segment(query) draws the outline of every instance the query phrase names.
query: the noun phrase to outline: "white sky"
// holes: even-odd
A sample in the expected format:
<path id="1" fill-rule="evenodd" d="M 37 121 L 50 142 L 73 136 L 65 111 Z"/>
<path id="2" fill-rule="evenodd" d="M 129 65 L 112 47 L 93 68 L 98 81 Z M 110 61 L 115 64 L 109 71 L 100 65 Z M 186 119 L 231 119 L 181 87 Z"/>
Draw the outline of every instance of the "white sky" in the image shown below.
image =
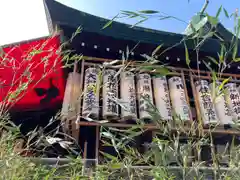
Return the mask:
<path id="1" fill-rule="evenodd" d="M 45 12 L 43 2 L 43 0 L 0 0 L 0 45 L 2 45 L 21 41 L 40 37 L 45 36 L 49 34 Z"/>

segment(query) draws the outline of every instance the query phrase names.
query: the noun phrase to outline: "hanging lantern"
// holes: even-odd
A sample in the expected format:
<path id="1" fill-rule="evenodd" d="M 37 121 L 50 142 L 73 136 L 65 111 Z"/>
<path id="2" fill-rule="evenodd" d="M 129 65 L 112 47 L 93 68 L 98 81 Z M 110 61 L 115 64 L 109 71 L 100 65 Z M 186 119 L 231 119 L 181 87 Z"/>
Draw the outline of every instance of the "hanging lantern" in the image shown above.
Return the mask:
<path id="1" fill-rule="evenodd" d="M 238 91 L 237 86 L 235 83 L 229 83 L 225 85 L 226 90 L 224 91 L 226 91 L 225 96 L 227 103 L 227 104 L 229 108 L 232 113 L 233 119 L 233 121 L 239 121 L 240 119 L 240 95 Z"/>
<path id="2" fill-rule="evenodd" d="M 186 99 L 184 87 L 182 80 L 180 77 L 174 76 L 175 77 L 171 77 L 168 81 L 169 82 L 170 96 L 174 113 L 175 115 L 175 119 L 186 120 L 190 120 L 190 109 Z"/>
<path id="3" fill-rule="evenodd" d="M 135 87 L 134 74 L 131 72 L 122 72 L 121 74 L 120 85 L 120 89 L 121 99 L 123 102 L 123 107 L 121 107 L 121 117 L 124 119 L 135 119 L 137 118 L 136 105 L 136 91 Z"/>
<path id="4" fill-rule="evenodd" d="M 85 72 L 84 91 L 83 102 L 82 115 L 84 116 L 88 116 L 94 118 L 98 118 L 99 116 L 99 96 L 100 82 L 99 73 L 99 69 L 95 68 L 87 68 Z"/>
<path id="5" fill-rule="evenodd" d="M 163 77 L 154 77 L 153 79 L 153 83 L 154 95 L 156 107 L 158 110 L 160 115 L 163 120 L 172 120 L 172 116 L 170 100 L 168 87 L 167 82 L 167 80 L 165 76 L 161 76 Z"/>
<path id="6" fill-rule="evenodd" d="M 205 125 L 210 124 L 214 124 L 218 123 L 218 119 L 216 113 L 216 111 L 213 104 L 213 100 L 211 96 L 211 92 L 209 88 L 208 82 L 205 80 L 200 80 L 195 82 L 196 94 L 198 98 L 200 107 L 201 118 L 204 124 Z"/>
<path id="7" fill-rule="evenodd" d="M 225 125 L 228 124 L 233 124 L 233 120 L 230 109 L 229 108 L 225 99 L 225 97 L 224 92 L 219 92 L 219 88 L 220 84 L 219 82 L 216 82 L 216 84 L 212 83 L 210 84 L 210 88 L 213 101 L 214 106 L 219 120 L 221 124 Z"/>
<path id="8" fill-rule="evenodd" d="M 76 72 L 73 72 L 68 74 L 68 77 L 65 90 L 64 97 L 61 114 L 62 116 L 62 120 L 65 121 L 63 125 L 64 125 L 64 128 L 63 128 L 66 134 L 68 134 L 72 136 L 77 140 L 78 140 L 79 132 L 77 127 L 76 126 L 76 120 L 77 118 L 80 114 L 80 106 L 81 98 L 80 100 L 81 92 L 81 78 L 80 74 Z M 75 128 L 75 129 L 72 128 L 76 127 Z"/>
<path id="9" fill-rule="evenodd" d="M 137 93 L 139 108 L 139 117 L 140 119 L 144 119 L 148 120 L 153 118 L 152 117 L 150 113 L 149 115 L 149 110 L 151 110 L 151 106 L 153 105 L 153 97 L 151 83 L 151 77 L 149 74 L 145 73 L 143 74 L 138 74 L 137 77 Z"/>
<path id="10" fill-rule="evenodd" d="M 103 118 L 108 119 L 117 119 L 118 117 L 118 103 L 117 105 L 118 97 L 118 82 L 117 77 L 114 76 L 118 73 L 114 70 L 108 69 L 103 72 L 103 86 L 102 91 L 103 99 L 102 110 Z"/>

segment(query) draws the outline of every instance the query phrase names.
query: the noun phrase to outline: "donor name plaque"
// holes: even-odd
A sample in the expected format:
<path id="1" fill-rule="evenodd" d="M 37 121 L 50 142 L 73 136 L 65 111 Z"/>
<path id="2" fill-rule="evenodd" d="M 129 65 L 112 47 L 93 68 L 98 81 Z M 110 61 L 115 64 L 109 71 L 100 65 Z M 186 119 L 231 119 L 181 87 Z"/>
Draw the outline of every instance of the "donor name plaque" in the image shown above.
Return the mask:
<path id="1" fill-rule="evenodd" d="M 173 109 L 174 117 L 176 120 L 190 120 L 190 109 L 186 99 L 185 93 L 184 86 L 182 79 L 180 77 L 174 76 L 175 77 L 171 77 L 168 81 L 169 82 L 170 96 L 172 104 Z"/>
<path id="2" fill-rule="evenodd" d="M 134 75 L 132 72 L 124 71 L 126 72 L 122 72 L 120 76 L 120 94 L 123 105 L 123 107 L 121 107 L 121 117 L 124 119 L 135 119 L 137 118 L 136 103 L 136 91 L 135 86 Z"/>
<path id="3" fill-rule="evenodd" d="M 220 93 L 219 87 L 221 83 L 219 82 L 215 82 L 217 83 L 211 83 L 209 87 L 210 87 L 212 97 L 214 106 L 219 120 L 222 125 L 231 124 L 233 124 L 233 118 L 231 114 L 232 114 L 228 106 L 227 102 L 225 98 L 225 95 L 223 90 L 222 89 Z"/>
<path id="4" fill-rule="evenodd" d="M 201 118 L 204 124 L 205 125 L 210 124 L 214 124 L 218 123 L 218 119 L 217 117 L 215 108 L 213 104 L 213 100 L 211 96 L 211 92 L 209 88 L 208 81 L 204 80 L 199 80 L 195 82 L 196 94 L 198 98 L 200 107 Z"/>
<path id="5" fill-rule="evenodd" d="M 149 74 L 145 73 L 143 74 L 138 74 L 137 77 L 137 93 L 139 108 L 139 118 L 142 119 L 152 119 L 152 117 L 149 113 L 149 110 L 151 110 L 153 103 L 153 99 L 151 83 L 151 77 Z"/>
<path id="6" fill-rule="evenodd" d="M 172 111 L 170 101 L 168 86 L 166 77 L 164 76 L 160 77 L 153 77 L 153 83 L 154 95 L 156 107 L 158 109 L 160 116 L 162 119 L 163 120 L 172 120 Z"/>
<path id="7" fill-rule="evenodd" d="M 83 103 L 83 108 L 82 115 L 84 116 L 88 116 L 95 117 L 95 118 L 99 117 L 99 90 L 100 88 L 99 69 L 95 68 L 87 68 L 85 72 L 84 90 Z"/>
<path id="8" fill-rule="evenodd" d="M 109 69 L 106 70 L 104 70 L 103 75 L 103 81 L 102 96 L 103 100 L 102 105 L 102 112 L 103 118 L 108 119 L 117 119 L 118 117 L 119 111 L 117 102 L 118 98 L 118 78 L 114 76 L 117 74 L 115 70 Z"/>
<path id="9" fill-rule="evenodd" d="M 226 91 L 225 95 L 228 106 L 232 113 L 233 119 L 235 121 L 240 121 L 240 96 L 239 92 L 237 88 L 237 85 L 234 83 L 229 83 L 225 85 L 225 93 Z"/>

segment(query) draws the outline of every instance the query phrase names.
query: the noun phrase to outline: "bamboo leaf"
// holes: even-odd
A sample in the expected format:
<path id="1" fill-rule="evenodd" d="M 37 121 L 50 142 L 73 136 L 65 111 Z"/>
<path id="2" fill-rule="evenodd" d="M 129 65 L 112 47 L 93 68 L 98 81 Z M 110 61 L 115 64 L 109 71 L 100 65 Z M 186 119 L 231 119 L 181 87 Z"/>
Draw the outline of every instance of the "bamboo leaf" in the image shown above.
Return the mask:
<path id="1" fill-rule="evenodd" d="M 117 63 L 121 61 L 119 60 L 114 60 L 110 62 L 105 62 L 104 61 L 103 66 L 107 66 L 116 64 Z"/>
<path id="2" fill-rule="evenodd" d="M 122 163 L 113 163 L 115 164 L 111 164 L 109 165 L 111 169 L 122 169 L 120 168 L 124 167 Z"/>
<path id="3" fill-rule="evenodd" d="M 219 89 L 220 90 L 222 90 L 225 84 L 229 81 L 231 77 L 230 77 L 226 79 L 224 79 L 224 81 L 220 84 Z"/>
<path id="4" fill-rule="evenodd" d="M 216 17 L 211 16 L 207 15 L 208 21 L 214 26 L 216 26 L 218 23 L 218 18 Z"/>
<path id="5" fill-rule="evenodd" d="M 184 41 L 185 51 L 185 55 L 186 63 L 189 67 L 190 62 L 188 49 L 186 43 Z"/>
<path id="6" fill-rule="evenodd" d="M 131 11 L 122 10 L 121 12 L 122 14 L 132 17 L 130 16 L 135 16 L 135 17 L 139 16 L 139 14 L 135 12 Z"/>
<path id="7" fill-rule="evenodd" d="M 208 56 L 207 57 L 207 58 L 217 65 L 218 65 L 218 63 L 216 59 L 212 57 Z"/>
<path id="8" fill-rule="evenodd" d="M 171 16 L 165 16 L 158 19 L 161 20 L 165 20 L 173 17 Z"/>
<path id="9" fill-rule="evenodd" d="M 104 25 L 102 29 L 104 29 L 110 26 L 113 22 L 119 15 L 118 13 L 116 16 L 115 16 L 109 21 Z"/>
<path id="10" fill-rule="evenodd" d="M 222 45 L 221 43 L 221 52 L 219 58 L 220 62 L 223 63 L 224 61 L 224 53 L 226 52 L 226 48 L 223 43 Z"/>
<path id="11" fill-rule="evenodd" d="M 152 56 L 156 55 L 156 53 L 160 50 L 163 45 L 164 44 L 159 44 L 161 45 L 158 45 L 152 53 Z"/>
<path id="12" fill-rule="evenodd" d="M 132 28 L 146 21 L 147 20 L 149 19 L 147 18 L 145 18 L 139 21 L 130 27 Z"/>
<path id="13" fill-rule="evenodd" d="M 232 61 L 236 62 L 240 62 L 240 58 L 236 58 Z"/>
<path id="14" fill-rule="evenodd" d="M 213 71 L 211 67 L 204 61 L 203 62 L 208 69 L 208 70 L 212 72 Z"/>
<path id="15" fill-rule="evenodd" d="M 111 155 L 107 153 L 105 153 L 101 151 L 100 150 L 101 155 L 102 153 L 104 157 L 108 158 L 113 161 L 117 161 L 117 157 Z"/>
<path id="16" fill-rule="evenodd" d="M 142 11 L 137 11 L 144 14 L 154 14 L 159 13 L 159 11 L 151 10 L 140 10 Z"/>
<path id="17" fill-rule="evenodd" d="M 171 74 L 170 73 L 169 69 L 165 67 L 160 67 L 162 68 L 156 68 L 155 72 L 159 75 L 164 76 L 169 75 L 167 74 Z"/>
<path id="18" fill-rule="evenodd" d="M 224 8 L 223 8 L 225 16 L 228 18 L 229 18 L 229 15 L 226 9 Z"/>
<path id="19" fill-rule="evenodd" d="M 216 18 L 218 18 L 222 10 L 222 5 L 221 5 L 218 10 L 216 16 Z"/>

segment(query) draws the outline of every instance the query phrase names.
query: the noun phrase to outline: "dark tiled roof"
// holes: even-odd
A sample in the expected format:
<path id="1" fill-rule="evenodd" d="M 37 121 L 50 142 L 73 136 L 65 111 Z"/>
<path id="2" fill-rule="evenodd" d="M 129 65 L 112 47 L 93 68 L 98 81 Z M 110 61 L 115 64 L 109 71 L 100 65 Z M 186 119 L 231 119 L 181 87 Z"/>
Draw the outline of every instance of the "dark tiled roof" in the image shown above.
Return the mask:
<path id="1" fill-rule="evenodd" d="M 53 24 L 63 25 L 68 26 L 74 28 L 78 28 L 80 25 L 83 29 L 83 31 L 97 33 L 104 36 L 109 36 L 118 39 L 124 40 L 128 40 L 158 45 L 163 43 L 165 47 L 170 47 L 180 42 L 184 37 L 184 35 L 180 34 L 173 33 L 155 30 L 140 27 L 136 27 L 130 28 L 130 26 L 126 24 L 118 22 L 113 22 L 111 26 L 105 29 L 102 29 L 103 27 L 109 20 L 86 13 L 69 7 L 57 2 L 53 0 L 44 0 L 47 11 L 49 13 L 50 19 Z M 218 40 L 213 38 L 209 38 L 202 46 L 201 50 L 210 53 L 214 53 L 219 52 L 220 48 L 220 44 Z M 217 28 L 221 37 L 228 41 L 233 35 L 227 30 L 220 24 L 219 24 Z M 195 47 L 191 41 L 188 41 L 187 44 L 190 49 Z M 181 44 L 176 47 L 184 48 L 183 44 Z"/>

